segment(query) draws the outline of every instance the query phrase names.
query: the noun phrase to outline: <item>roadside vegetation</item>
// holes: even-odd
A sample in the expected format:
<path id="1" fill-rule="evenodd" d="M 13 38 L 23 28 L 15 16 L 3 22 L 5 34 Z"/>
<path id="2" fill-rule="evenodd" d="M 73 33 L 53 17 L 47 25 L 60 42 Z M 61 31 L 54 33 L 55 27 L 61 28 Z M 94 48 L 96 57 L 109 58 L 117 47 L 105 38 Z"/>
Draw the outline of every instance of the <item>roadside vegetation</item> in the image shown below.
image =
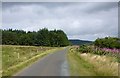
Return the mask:
<path id="1" fill-rule="evenodd" d="M 0 31 L 2 31 L 2 70 L 0 70 L 0 74 L 1 72 L 3 76 L 11 76 L 18 72 L 22 69 L 26 67 L 37 60 L 37 59 L 41 58 L 46 55 L 50 53 L 55 52 L 63 47 L 70 45 L 70 42 L 69 42 L 66 34 L 61 30 L 50 30 L 50 31 L 46 28 L 44 28 L 37 31 L 28 31 L 28 32 L 21 30 L 14 30 L 10 29 L 6 30 L 1 30 Z M 70 71 L 72 76 L 118 76 L 118 63 L 120 63 L 120 38 L 106 37 L 104 38 L 100 38 L 96 39 L 93 43 L 86 45 L 88 44 L 78 46 L 74 46 L 70 47 L 68 54 L 68 59 L 70 67 Z"/>
<path id="2" fill-rule="evenodd" d="M 2 77 L 2 46 L 0 44 L 0 78 Z"/>
<path id="3" fill-rule="evenodd" d="M 39 59 L 44 56 L 48 54 L 56 51 L 61 49 L 63 48 L 51 47 L 46 47 L 38 46 L 40 47 L 36 46 L 24 46 L 8 45 L 2 45 L 2 62 L 3 60 L 2 65 L 2 76 L 10 76 L 16 73 L 22 69 L 23 68 L 29 65 L 34 62 L 38 59 Z"/>
<path id="4" fill-rule="evenodd" d="M 0 29 L 1 32 L 2 30 L 2 70 L 0 72 L 1 72 L 3 76 L 11 76 L 22 69 L 23 68 L 27 66 L 35 61 L 40 58 L 48 54 L 56 51 L 57 50 L 62 49 L 62 47 L 67 46 L 70 44 L 66 35 L 62 30 L 49 30 L 46 28 L 42 28 L 44 29 L 40 29 L 37 31 L 29 31 L 27 32 L 23 30 L 18 30 L 14 29 L 16 30 L 11 29 L 5 30 Z"/>
<path id="5" fill-rule="evenodd" d="M 119 43 L 120 39 L 119 38 L 105 37 L 107 38 L 98 39 L 95 41 L 93 45 L 85 45 L 75 46 L 70 48 L 68 54 L 68 58 L 70 66 L 71 75 L 74 76 L 78 75 L 79 76 L 118 76 L 118 65 L 120 62 L 120 47 L 119 49 L 120 41 Z"/>

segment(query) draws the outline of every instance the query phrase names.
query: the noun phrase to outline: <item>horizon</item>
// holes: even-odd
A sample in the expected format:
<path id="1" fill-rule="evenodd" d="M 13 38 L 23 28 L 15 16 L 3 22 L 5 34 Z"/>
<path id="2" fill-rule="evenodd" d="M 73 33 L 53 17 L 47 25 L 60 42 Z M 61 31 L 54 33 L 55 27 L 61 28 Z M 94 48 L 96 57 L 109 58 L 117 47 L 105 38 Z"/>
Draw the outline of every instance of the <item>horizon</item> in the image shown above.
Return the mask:
<path id="1" fill-rule="evenodd" d="M 49 29 L 47 30 L 52 30 L 56 29 L 58 30 L 60 29 L 64 31 L 67 35 L 68 39 L 76 39 L 93 41 L 98 38 L 103 38 L 109 36 L 113 37 L 117 37 L 118 35 L 118 9 L 117 2 L 70 2 L 53 2 L 55 3 L 49 2 L 37 2 L 39 3 L 33 2 L 3 2 L 2 9 L 3 16 L 2 14 L 3 25 L 1 29 L 15 29 L 27 31 L 38 31 L 38 29 L 47 28 Z M 109 19 L 110 18 L 112 19 Z"/>
<path id="2" fill-rule="evenodd" d="M 79 38 L 68 38 L 68 40 L 82 40 L 82 41 L 92 41 L 92 42 L 96 40 L 79 39 Z M 1 29 L 1 30 L 9 30 L 9 29 L 12 29 L 12 30 L 19 30 L 19 29 L 12 29 L 12 28 L 9 28 L 9 29 Z M 30 32 L 37 32 L 37 31 L 30 31 Z M 24 31 L 27 33 L 27 32 L 29 32 L 29 31 L 25 31 L 25 30 L 23 30 Z M 53 29 L 53 30 L 59 30 L 59 29 Z M 48 29 L 48 31 L 53 31 Z M 111 36 L 106 36 L 106 37 L 111 37 Z M 43 27 L 42 29 L 44 29 Z M 105 37 L 103 37 L 104 39 Z M 39 30 L 41 30 L 39 29 Z M 65 34 L 67 34 L 65 33 Z M 22 29 L 21 29 L 22 30 Z M 99 37 L 98 38 L 99 38 Z M 97 38 L 96 38 L 97 39 Z"/>

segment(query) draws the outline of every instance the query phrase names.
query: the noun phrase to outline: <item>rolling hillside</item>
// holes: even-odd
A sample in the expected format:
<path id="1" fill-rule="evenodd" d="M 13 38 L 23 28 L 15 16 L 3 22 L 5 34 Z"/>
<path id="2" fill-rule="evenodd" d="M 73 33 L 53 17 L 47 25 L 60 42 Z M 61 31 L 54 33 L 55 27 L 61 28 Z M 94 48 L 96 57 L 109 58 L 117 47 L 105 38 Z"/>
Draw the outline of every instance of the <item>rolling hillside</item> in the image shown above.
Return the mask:
<path id="1" fill-rule="evenodd" d="M 70 41 L 72 45 L 80 45 L 87 44 L 91 44 L 93 42 L 91 41 L 83 40 L 75 39 L 71 39 L 68 41 Z"/>

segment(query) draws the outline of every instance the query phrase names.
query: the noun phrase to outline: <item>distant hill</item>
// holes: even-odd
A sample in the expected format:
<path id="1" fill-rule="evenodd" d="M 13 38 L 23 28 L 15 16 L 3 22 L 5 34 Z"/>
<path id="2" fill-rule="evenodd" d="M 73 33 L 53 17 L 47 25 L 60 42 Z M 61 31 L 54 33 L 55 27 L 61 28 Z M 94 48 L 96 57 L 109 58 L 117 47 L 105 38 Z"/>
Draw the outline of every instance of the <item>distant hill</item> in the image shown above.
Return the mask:
<path id="1" fill-rule="evenodd" d="M 77 45 L 90 44 L 94 42 L 90 41 L 84 40 L 75 39 L 71 39 L 68 41 L 70 41 L 72 45 Z"/>

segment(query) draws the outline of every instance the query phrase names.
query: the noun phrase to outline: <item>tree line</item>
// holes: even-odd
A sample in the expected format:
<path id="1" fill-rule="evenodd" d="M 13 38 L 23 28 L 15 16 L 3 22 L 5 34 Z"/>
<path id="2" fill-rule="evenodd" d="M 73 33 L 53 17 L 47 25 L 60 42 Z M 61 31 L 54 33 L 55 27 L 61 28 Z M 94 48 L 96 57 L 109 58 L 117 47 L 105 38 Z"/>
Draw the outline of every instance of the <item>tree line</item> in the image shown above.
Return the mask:
<path id="1" fill-rule="evenodd" d="M 120 49 L 120 38 L 112 37 L 107 37 L 103 38 L 99 38 L 95 40 L 94 44 L 99 47 L 104 48 L 104 47 L 109 48 L 115 48 Z"/>
<path id="2" fill-rule="evenodd" d="M 1 30 L 0 31 L 2 31 L 2 44 L 5 45 L 27 45 L 42 46 L 49 46 L 53 47 L 62 46 L 68 46 L 69 44 L 69 42 L 67 36 L 64 32 L 65 31 L 59 30 L 52 30 L 50 31 L 46 28 L 44 28 L 37 31 L 38 32 L 34 31 L 29 31 L 27 32 L 23 30 L 14 30 L 10 29 L 6 30 Z"/>

